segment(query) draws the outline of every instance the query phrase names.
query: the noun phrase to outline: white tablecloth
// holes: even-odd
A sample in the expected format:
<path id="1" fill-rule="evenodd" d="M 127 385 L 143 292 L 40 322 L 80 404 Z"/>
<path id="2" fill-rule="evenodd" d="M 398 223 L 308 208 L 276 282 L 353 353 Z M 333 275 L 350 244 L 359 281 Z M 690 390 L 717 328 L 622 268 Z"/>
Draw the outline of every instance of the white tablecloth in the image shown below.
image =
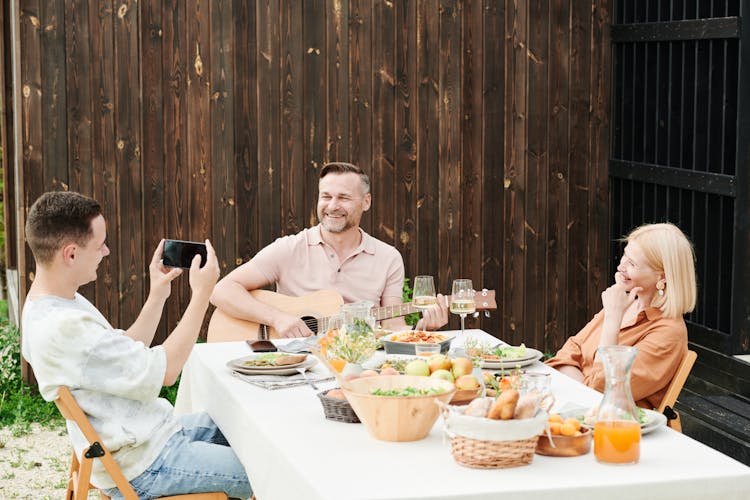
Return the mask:
<path id="1" fill-rule="evenodd" d="M 350 424 L 326 420 L 316 392 L 308 386 L 270 391 L 255 387 L 232 376 L 225 362 L 251 352 L 244 342 L 197 344 L 184 369 L 176 403 L 178 413 L 207 411 L 221 428 L 246 468 L 255 492 L 260 500 L 309 499 L 343 500 L 372 499 L 517 499 L 530 500 L 543 498 L 608 499 L 656 498 L 661 499 L 750 499 L 750 468 L 692 439 L 665 427 L 642 437 L 640 462 L 635 465 L 608 465 L 597 463 L 592 452 L 584 456 L 569 458 L 535 456 L 530 465 L 507 469 L 477 470 L 458 465 L 453 459 L 448 442 L 443 440 L 441 418 L 425 440 L 399 443 L 377 441 L 370 436 L 362 424 Z M 572 403 L 592 407 L 602 398 L 600 394 L 538 363 L 526 368 L 531 371 L 553 372 L 552 390 L 559 406 Z M 467 335 L 494 339 L 480 330 L 467 330 Z M 335 383 L 326 383 L 321 389 L 333 387 Z"/>

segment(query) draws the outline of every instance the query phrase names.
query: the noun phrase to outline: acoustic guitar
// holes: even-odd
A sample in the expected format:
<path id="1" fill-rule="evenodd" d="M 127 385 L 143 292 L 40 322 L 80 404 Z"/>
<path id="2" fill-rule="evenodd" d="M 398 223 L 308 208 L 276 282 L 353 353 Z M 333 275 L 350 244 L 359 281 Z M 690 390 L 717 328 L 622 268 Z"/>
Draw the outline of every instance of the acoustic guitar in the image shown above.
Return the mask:
<path id="1" fill-rule="evenodd" d="M 338 292 L 331 290 L 323 290 L 299 297 L 293 297 L 265 290 L 255 290 L 250 292 L 254 299 L 301 318 L 312 332 L 316 334 L 328 331 L 328 325 L 335 316 L 339 314 L 344 301 Z M 280 338 L 273 327 L 234 317 L 217 308 L 211 318 L 208 329 L 207 342 L 236 341 L 251 339 L 268 339 Z M 371 311 L 377 321 L 403 316 L 420 311 L 411 302 L 398 305 L 375 307 Z M 476 311 L 496 310 L 495 290 L 480 290 L 475 293 Z"/>

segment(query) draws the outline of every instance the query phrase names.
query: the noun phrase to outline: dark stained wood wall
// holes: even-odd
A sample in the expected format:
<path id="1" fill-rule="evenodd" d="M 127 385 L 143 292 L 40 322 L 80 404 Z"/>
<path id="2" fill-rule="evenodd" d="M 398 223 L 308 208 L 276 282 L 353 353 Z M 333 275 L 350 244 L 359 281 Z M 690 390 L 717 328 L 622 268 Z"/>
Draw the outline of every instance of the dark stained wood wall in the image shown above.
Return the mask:
<path id="1" fill-rule="evenodd" d="M 116 325 L 128 327 L 148 292 L 146 266 L 160 237 L 214 240 L 225 273 L 276 238 L 314 224 L 318 170 L 326 161 L 343 160 L 359 164 L 371 175 L 374 203 L 362 222 L 366 230 L 397 247 L 404 256 L 408 275 L 435 274 L 441 291 L 449 291 L 452 278 L 471 277 L 477 285 L 498 289 L 499 311 L 480 325 L 504 340 L 554 351 L 599 308 L 599 294 L 610 280 L 607 274 L 610 43 L 608 1 L 557 0 L 553 2 L 336 0 L 219 0 L 86 2 L 82 0 L 18 0 L 18 13 L 18 38 L 9 49 L 19 54 L 20 107 L 16 123 L 22 132 L 18 150 L 21 157 L 18 229 L 21 250 L 24 215 L 37 196 L 49 189 L 73 189 L 92 195 L 104 204 L 113 254 L 100 266 L 100 281 L 84 290 Z M 163 339 L 187 302 L 188 288 L 184 282 L 174 293 L 157 338 Z M 22 297 L 33 275 L 33 261 L 27 249 L 17 257 Z"/>

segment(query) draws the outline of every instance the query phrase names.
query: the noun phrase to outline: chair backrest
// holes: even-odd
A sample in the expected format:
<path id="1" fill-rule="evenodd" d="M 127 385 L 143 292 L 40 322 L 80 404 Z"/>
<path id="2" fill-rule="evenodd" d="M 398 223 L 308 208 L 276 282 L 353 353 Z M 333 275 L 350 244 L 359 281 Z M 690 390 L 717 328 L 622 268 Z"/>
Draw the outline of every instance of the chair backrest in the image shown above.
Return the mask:
<path id="1" fill-rule="evenodd" d="M 94 458 L 99 458 L 107 471 L 126 500 L 138 500 L 138 497 L 105 446 L 83 411 L 73 397 L 68 387 L 62 385 L 58 390 L 55 402 L 61 414 L 68 420 L 75 422 L 88 442 L 88 447 L 84 450 L 79 464 L 74 451 L 68 490 L 69 490 L 68 498 L 76 500 L 87 498 L 89 490 L 95 488 L 90 483 L 91 470 Z"/>
<path id="2" fill-rule="evenodd" d="M 693 366 L 697 356 L 696 352 L 688 350 L 672 380 L 669 385 L 661 403 L 657 409 L 661 414 L 667 406 L 673 407 Z"/>
<path id="3" fill-rule="evenodd" d="M 67 493 L 66 500 L 84 500 L 88 498 L 88 491 L 96 488 L 89 482 L 94 458 L 99 458 L 120 492 L 126 500 L 138 500 L 138 497 L 107 448 L 103 444 L 100 438 L 83 411 L 73 397 L 68 387 L 60 386 L 57 392 L 57 397 L 54 401 L 63 417 L 76 423 L 88 442 L 88 447 L 83 451 L 80 462 L 74 450 L 73 454 Z M 167 497 L 163 500 L 174 499 L 210 500 L 208 499 L 224 500 L 228 497 L 222 492 L 212 492 L 181 495 Z M 102 493 L 101 498 L 108 498 Z"/>

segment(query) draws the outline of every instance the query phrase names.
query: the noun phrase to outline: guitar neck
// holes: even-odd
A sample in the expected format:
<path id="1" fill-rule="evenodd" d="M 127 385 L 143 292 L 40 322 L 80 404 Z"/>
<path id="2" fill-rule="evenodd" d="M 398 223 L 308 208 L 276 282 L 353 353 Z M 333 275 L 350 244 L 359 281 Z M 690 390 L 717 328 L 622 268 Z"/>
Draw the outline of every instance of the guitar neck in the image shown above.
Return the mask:
<path id="1" fill-rule="evenodd" d="M 403 303 L 401 304 L 371 308 L 372 313 L 376 321 L 394 318 L 404 316 L 419 311 L 412 303 Z"/>
<path id="2" fill-rule="evenodd" d="M 403 303 L 401 304 L 378 307 L 372 307 L 371 312 L 376 321 L 386 320 L 407 315 L 419 311 L 412 303 Z M 310 321 L 306 321 L 307 326 L 316 334 L 324 333 L 330 329 L 336 321 L 340 319 L 338 316 L 331 316 L 329 317 L 318 318 Z"/>

